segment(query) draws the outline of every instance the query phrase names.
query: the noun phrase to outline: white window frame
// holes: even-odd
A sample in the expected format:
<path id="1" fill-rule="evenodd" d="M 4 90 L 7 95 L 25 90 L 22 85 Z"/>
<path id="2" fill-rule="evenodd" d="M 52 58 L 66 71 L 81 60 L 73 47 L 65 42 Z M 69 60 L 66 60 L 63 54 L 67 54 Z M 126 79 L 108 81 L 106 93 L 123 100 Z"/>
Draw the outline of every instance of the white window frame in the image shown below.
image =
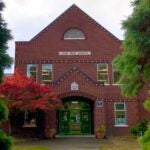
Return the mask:
<path id="1" fill-rule="evenodd" d="M 98 63 L 97 65 L 97 81 L 102 81 L 100 80 L 99 80 L 98 75 L 98 71 L 100 71 L 98 68 L 99 68 L 99 64 L 106 64 L 107 68 L 107 75 L 108 83 L 104 83 L 104 85 L 109 85 L 109 67 L 108 63 Z"/>
<path id="2" fill-rule="evenodd" d="M 116 102 L 115 101 L 114 106 L 115 120 L 115 127 L 128 127 L 127 122 L 127 116 L 126 111 L 127 113 L 126 107 L 126 103 L 124 102 Z M 117 111 L 120 112 L 120 111 L 125 113 L 126 124 L 116 124 L 116 113 Z M 116 110 L 116 104 L 124 104 L 124 109 L 123 110 Z"/>
<path id="3" fill-rule="evenodd" d="M 31 77 L 31 76 L 29 72 L 30 66 L 35 65 L 36 67 L 36 77 L 35 81 L 37 82 L 38 78 L 38 64 L 27 64 L 27 76 L 30 77 Z"/>
<path id="4" fill-rule="evenodd" d="M 42 64 L 42 83 L 46 83 L 54 81 L 53 80 L 53 64 Z M 43 65 L 51 65 L 51 77 L 52 75 L 51 80 L 43 80 Z"/>
<path id="5" fill-rule="evenodd" d="M 27 113 L 29 113 L 28 109 L 27 111 L 26 109 L 24 112 L 24 122 L 23 127 L 25 128 L 32 127 L 34 127 L 32 128 L 37 127 L 36 118 L 35 119 L 35 124 L 28 124 L 26 123 L 27 117 Z"/>

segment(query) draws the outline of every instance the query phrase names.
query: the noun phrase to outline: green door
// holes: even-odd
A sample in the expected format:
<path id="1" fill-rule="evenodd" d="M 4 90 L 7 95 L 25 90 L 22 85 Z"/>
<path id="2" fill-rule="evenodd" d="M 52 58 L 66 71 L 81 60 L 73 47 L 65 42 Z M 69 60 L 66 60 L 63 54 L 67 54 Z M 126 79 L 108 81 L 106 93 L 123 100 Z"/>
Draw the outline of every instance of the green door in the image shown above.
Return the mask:
<path id="1" fill-rule="evenodd" d="M 62 134 L 78 135 L 85 134 L 91 134 L 91 108 L 89 103 L 81 101 L 67 101 L 69 102 L 65 102 L 64 105 L 65 107 L 61 110 L 59 112 L 59 133 Z"/>
<path id="2" fill-rule="evenodd" d="M 80 115 L 81 113 L 81 133 L 84 134 L 90 134 L 91 132 L 91 112 L 88 110 L 81 110 Z"/>
<path id="3" fill-rule="evenodd" d="M 70 111 L 68 110 L 61 110 L 59 113 L 59 132 L 63 134 L 69 134 L 70 130 L 70 124 L 69 126 L 70 118 Z"/>

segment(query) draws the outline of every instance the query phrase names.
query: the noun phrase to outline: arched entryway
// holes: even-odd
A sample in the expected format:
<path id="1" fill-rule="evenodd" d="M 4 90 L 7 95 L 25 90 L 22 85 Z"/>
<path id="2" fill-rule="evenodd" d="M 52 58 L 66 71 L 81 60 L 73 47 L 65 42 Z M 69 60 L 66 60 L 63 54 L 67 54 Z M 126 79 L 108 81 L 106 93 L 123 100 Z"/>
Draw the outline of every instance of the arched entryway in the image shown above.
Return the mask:
<path id="1" fill-rule="evenodd" d="M 64 135 L 81 135 L 92 134 L 93 132 L 93 101 L 87 98 L 79 96 L 70 96 L 62 99 L 63 105 L 63 107 L 59 110 L 58 114 L 58 118 L 59 122 L 58 127 L 59 134 Z"/>

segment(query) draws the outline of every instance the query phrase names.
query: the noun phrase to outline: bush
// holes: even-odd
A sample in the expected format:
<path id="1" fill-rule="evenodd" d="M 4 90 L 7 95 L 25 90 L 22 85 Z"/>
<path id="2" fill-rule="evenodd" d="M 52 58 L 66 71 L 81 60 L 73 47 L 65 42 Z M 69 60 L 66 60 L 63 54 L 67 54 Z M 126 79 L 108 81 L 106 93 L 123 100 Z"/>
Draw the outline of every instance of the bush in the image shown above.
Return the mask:
<path id="1" fill-rule="evenodd" d="M 143 136 L 143 137 L 140 138 L 140 143 L 142 147 L 142 150 L 150 150 L 150 125 L 148 129 L 149 130 L 147 130 Z"/>
<path id="2" fill-rule="evenodd" d="M 132 134 L 136 136 L 139 136 L 144 135 L 145 132 L 148 128 L 148 121 L 146 119 L 144 120 L 140 123 L 134 127 L 133 128 L 132 127 L 130 131 L 131 133 Z"/>
<path id="3" fill-rule="evenodd" d="M 0 149 L 3 150 L 10 150 L 12 143 L 12 138 L 11 137 L 6 135 L 1 129 L 0 132 Z M 8 110 L 6 106 L 4 104 L 0 98 L 0 124 L 3 120 L 4 121 L 8 119 Z"/>
<path id="4" fill-rule="evenodd" d="M 8 110 L 6 106 L 4 104 L 1 98 L 0 100 L 0 122 L 8 119 Z"/>
<path id="5" fill-rule="evenodd" d="M 11 137 L 6 135 L 1 129 L 0 132 L 0 149 L 3 150 L 10 150 L 12 143 L 12 138 Z"/>

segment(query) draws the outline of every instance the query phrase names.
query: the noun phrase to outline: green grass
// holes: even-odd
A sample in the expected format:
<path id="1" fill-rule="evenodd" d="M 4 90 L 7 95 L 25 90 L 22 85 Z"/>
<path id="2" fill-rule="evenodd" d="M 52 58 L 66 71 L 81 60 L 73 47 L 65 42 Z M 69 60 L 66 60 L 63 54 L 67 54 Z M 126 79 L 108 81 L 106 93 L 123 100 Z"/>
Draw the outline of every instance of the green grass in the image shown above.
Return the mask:
<path id="1" fill-rule="evenodd" d="M 12 150 L 51 150 L 47 147 L 39 146 L 14 146 L 13 145 Z"/>
<path id="2" fill-rule="evenodd" d="M 110 144 L 105 145 L 104 143 L 101 147 L 100 145 L 100 150 L 141 150 L 140 146 L 138 142 L 137 138 L 133 137 L 112 137 L 109 139 L 110 143 Z"/>

